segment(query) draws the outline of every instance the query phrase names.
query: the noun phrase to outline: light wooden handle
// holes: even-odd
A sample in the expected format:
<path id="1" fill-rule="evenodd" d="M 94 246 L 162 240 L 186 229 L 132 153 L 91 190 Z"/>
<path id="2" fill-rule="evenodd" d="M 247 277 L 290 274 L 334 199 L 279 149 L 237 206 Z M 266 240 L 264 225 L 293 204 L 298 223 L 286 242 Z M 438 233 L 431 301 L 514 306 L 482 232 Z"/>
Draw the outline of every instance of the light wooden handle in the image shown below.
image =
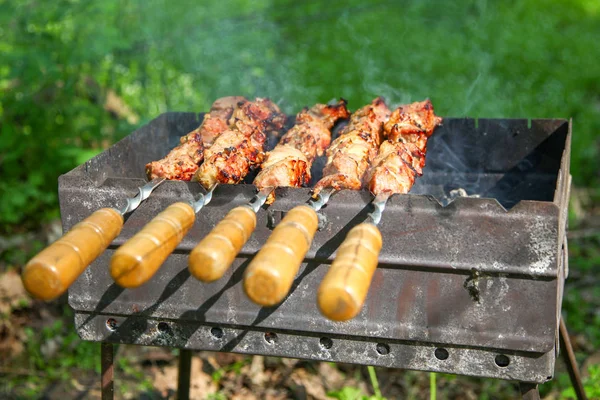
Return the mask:
<path id="1" fill-rule="evenodd" d="M 189 261 L 189 269 L 191 274 L 198 279 L 205 282 L 212 282 L 222 277 L 253 232 L 256 226 L 256 215 L 254 211 L 248 207 L 244 206 L 240 206 L 231 210 L 199 244 L 194 248 L 190 254 Z"/>
<path id="2" fill-rule="evenodd" d="M 310 247 L 318 226 L 318 218 L 316 212 L 310 207 L 303 205 L 290 210 L 276 227 L 264 245 L 249 264 L 244 276 L 244 289 L 249 298 L 257 304 L 264 306 L 272 306 L 282 301 L 289 291 L 301 264 Z"/>
<path id="3" fill-rule="evenodd" d="M 318 290 L 318 305 L 323 315 L 334 321 L 344 321 L 354 318 L 360 311 L 366 298 L 374 272 L 378 264 L 378 258 L 382 245 L 382 237 L 378 228 L 370 223 L 363 223 L 351 229 L 342 244 L 338 249 L 336 257 L 329 270 L 325 276 Z"/>
<path id="4" fill-rule="evenodd" d="M 122 216 L 117 210 L 110 208 L 104 208 L 96 211 L 87 218 L 77 224 L 65 235 L 46 248 L 30 260 L 25 267 L 22 276 L 24 286 L 29 293 L 36 298 L 44 300 L 52 300 L 63 294 L 85 269 L 92 262 L 99 256 L 120 233 L 124 221 Z"/>
<path id="5" fill-rule="evenodd" d="M 110 269 L 111 276 L 117 284 L 125 288 L 135 288 L 148 281 L 156 272 L 169 255 L 173 252 L 195 222 L 195 214 L 193 208 L 188 204 L 180 202 L 171 205 L 155 217 L 141 230 L 120 247 L 111 258 Z"/>

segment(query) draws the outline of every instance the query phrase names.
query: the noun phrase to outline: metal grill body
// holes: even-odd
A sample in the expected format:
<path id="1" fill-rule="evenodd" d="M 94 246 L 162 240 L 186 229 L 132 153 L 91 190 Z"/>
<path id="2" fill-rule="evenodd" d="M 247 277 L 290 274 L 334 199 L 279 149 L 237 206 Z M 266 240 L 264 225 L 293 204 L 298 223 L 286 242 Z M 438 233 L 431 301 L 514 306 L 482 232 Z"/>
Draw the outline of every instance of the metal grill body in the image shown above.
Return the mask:
<path id="1" fill-rule="evenodd" d="M 121 233 L 108 250 L 91 265 L 69 290 L 69 303 L 74 310 L 77 331 L 84 340 L 269 355 L 471 375 L 540 383 L 552 379 L 558 348 L 558 330 L 564 280 L 567 274 L 566 222 L 569 191 L 570 124 L 567 120 L 461 119 L 447 118 L 428 143 L 427 165 L 410 194 L 391 197 L 380 225 L 384 241 L 377 269 L 363 310 L 355 319 L 340 324 L 321 317 L 316 304 L 316 291 L 348 230 L 368 217 L 372 196 L 367 192 L 344 191 L 334 195 L 320 213 L 320 228 L 288 297 L 277 307 L 262 308 L 248 301 L 240 284 L 245 266 L 266 240 L 273 226 L 293 207 L 309 199 L 310 188 L 278 189 L 276 203 L 257 212 L 258 227 L 227 274 L 219 281 L 207 285 L 192 278 L 187 269 L 187 255 L 230 209 L 251 200 L 256 188 L 247 184 L 218 187 L 210 204 L 198 214 L 195 226 L 150 282 L 137 289 L 121 289 L 109 278 L 108 263 L 115 250 L 155 216 L 174 201 L 191 200 L 203 190 L 194 182 L 167 181 L 146 201 L 128 217 Z M 199 125 L 201 114 L 167 112 L 94 158 L 59 179 L 59 195 L 65 231 L 98 208 L 116 205 L 117 200 L 133 194 L 144 180 L 144 164 L 163 157 L 181 136 Z M 461 188 L 480 197 L 459 197 L 447 204 L 450 191 Z M 313 176 L 318 179 L 323 160 L 316 163 Z"/>

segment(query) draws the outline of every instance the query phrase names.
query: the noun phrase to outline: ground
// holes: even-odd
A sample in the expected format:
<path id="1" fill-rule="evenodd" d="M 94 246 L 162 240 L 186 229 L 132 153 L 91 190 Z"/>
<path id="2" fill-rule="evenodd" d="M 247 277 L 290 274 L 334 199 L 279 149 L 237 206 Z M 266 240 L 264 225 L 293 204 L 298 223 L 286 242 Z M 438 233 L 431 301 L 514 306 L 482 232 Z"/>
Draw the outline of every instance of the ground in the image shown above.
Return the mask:
<path id="1" fill-rule="evenodd" d="M 96 398 L 99 392 L 99 344 L 82 342 L 73 331 L 72 315 L 64 299 L 49 303 L 35 302 L 21 289 L 19 275 L 29 257 L 60 234 L 57 178 L 165 111 L 206 111 L 214 99 L 224 95 L 269 96 L 290 114 L 302 107 L 344 96 L 353 110 L 381 94 L 392 104 L 430 98 L 441 116 L 488 118 L 573 118 L 572 171 L 574 184 L 569 212 L 570 275 L 566 286 L 563 310 L 591 398 L 600 398 L 600 190 L 600 64 L 600 4 L 597 0 L 496 2 L 484 0 L 426 1 L 353 0 L 335 1 L 208 0 L 203 2 L 146 1 L 0 0 L 0 241 L 0 398 Z M 386 398 L 430 399 L 431 374 L 375 368 L 376 380 L 366 367 L 206 353 L 196 353 L 193 366 L 195 390 L 213 394 L 211 398 L 294 397 L 355 399 L 375 395 L 377 385 Z M 173 398 L 176 357 L 172 350 L 123 346 L 118 349 L 117 398 Z M 435 386 L 440 399 L 499 399 L 516 397 L 513 383 L 437 374 Z M 555 380 L 541 387 L 545 399 L 569 398 L 568 377 L 559 361 Z"/>

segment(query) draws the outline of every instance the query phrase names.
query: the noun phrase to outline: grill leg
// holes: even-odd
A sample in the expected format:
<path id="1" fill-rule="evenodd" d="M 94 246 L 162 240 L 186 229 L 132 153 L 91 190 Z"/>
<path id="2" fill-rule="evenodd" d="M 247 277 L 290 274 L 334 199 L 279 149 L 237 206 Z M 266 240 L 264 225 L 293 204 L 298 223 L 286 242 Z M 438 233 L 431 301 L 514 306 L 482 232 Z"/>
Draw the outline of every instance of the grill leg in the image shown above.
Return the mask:
<path id="1" fill-rule="evenodd" d="M 178 380 L 178 384 L 177 395 L 178 400 L 189 400 L 190 385 L 191 365 L 192 351 L 183 349 L 180 349 L 179 357 Z"/>
<path id="2" fill-rule="evenodd" d="M 559 334 L 561 350 L 563 355 L 571 381 L 573 387 L 577 396 L 578 400 L 587 400 L 576 359 L 573 350 L 564 319 L 561 317 L 560 324 L 560 334 Z"/>
<path id="3" fill-rule="evenodd" d="M 522 397 L 523 400 L 540 400 L 540 396 L 538 388 L 538 385 L 534 383 L 520 382 L 520 389 Z"/>
<path id="4" fill-rule="evenodd" d="M 114 367 L 113 363 L 114 355 L 114 348 L 112 343 L 101 343 L 101 396 L 102 400 L 113 400 L 114 396 Z"/>

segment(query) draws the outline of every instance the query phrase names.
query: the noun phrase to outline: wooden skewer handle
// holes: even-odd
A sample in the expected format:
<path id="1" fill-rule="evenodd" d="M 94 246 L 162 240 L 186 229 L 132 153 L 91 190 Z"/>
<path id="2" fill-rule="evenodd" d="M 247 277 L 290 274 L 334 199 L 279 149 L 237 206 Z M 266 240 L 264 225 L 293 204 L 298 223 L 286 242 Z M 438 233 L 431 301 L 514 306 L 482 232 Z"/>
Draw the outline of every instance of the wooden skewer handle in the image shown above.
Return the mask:
<path id="1" fill-rule="evenodd" d="M 182 202 L 178 202 L 171 205 L 155 217 L 141 230 L 120 247 L 112 256 L 110 266 L 110 274 L 117 284 L 125 288 L 135 288 L 145 283 L 152 277 L 167 258 L 175 249 L 193 225 L 195 220 L 195 214 L 191 205 Z"/>
<path id="2" fill-rule="evenodd" d="M 378 258 L 382 245 L 382 237 L 380 231 L 373 223 L 363 223 L 351 229 L 339 248 L 335 259 L 323 280 L 318 290 L 318 305 L 323 315 L 334 321 L 344 321 L 354 318 L 360 311 L 366 298 L 374 272 L 378 264 Z"/>
<path id="3" fill-rule="evenodd" d="M 119 234 L 124 222 L 122 215 L 117 210 L 110 208 L 104 208 L 96 211 L 88 217 L 74 226 L 69 232 L 46 248 L 34 257 L 26 264 L 22 276 L 22 280 L 25 288 L 33 297 L 44 300 L 52 300 L 63 294 L 85 269 L 92 262 L 100 255 Z"/>
<path id="4" fill-rule="evenodd" d="M 249 298 L 257 304 L 264 306 L 272 306 L 282 301 L 289 291 L 294 279 L 305 256 L 309 249 L 318 227 L 318 218 L 316 212 L 310 207 L 303 205 L 290 210 L 276 227 L 262 248 L 256 255 L 246 269 L 244 277 L 244 289 Z"/>
<path id="5" fill-rule="evenodd" d="M 255 229 L 256 225 L 256 215 L 254 211 L 248 207 L 244 206 L 240 206 L 231 210 L 215 227 L 192 251 L 189 258 L 189 269 L 191 274 L 198 279 L 205 282 L 211 282 L 221 278 L 225 272 L 231 265 L 236 257 Z"/>

